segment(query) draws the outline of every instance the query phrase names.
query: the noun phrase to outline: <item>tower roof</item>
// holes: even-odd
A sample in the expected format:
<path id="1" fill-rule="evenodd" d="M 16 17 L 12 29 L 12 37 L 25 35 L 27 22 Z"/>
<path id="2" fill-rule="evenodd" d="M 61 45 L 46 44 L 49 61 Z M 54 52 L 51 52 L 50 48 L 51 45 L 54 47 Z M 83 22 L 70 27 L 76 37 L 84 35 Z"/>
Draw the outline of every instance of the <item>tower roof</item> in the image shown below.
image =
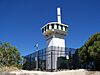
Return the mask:
<path id="1" fill-rule="evenodd" d="M 69 27 L 68 24 L 65 24 L 57 22 L 50 22 L 46 24 L 41 28 L 41 29 L 48 25 L 49 24 L 57 24 L 65 26 L 68 28 Z"/>
<path id="2" fill-rule="evenodd" d="M 68 31 L 68 25 L 66 25 L 61 23 L 55 22 L 51 22 L 49 23 L 48 23 L 41 28 L 43 35 L 47 37 L 47 36 L 51 36 L 52 34 L 59 35 L 57 34 L 65 36 Z"/>

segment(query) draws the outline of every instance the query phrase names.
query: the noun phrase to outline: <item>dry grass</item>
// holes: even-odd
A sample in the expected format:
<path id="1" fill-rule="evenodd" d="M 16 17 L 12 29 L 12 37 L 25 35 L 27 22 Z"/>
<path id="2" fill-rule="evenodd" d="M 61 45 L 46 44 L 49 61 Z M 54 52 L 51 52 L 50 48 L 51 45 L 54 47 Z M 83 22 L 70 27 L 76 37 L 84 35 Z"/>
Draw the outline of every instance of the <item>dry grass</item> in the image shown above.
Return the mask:
<path id="1" fill-rule="evenodd" d="M 11 67 L 4 66 L 6 67 L 1 67 L 0 70 L 0 72 L 8 72 L 13 71 L 17 71 L 20 70 L 16 67 L 10 66 Z"/>

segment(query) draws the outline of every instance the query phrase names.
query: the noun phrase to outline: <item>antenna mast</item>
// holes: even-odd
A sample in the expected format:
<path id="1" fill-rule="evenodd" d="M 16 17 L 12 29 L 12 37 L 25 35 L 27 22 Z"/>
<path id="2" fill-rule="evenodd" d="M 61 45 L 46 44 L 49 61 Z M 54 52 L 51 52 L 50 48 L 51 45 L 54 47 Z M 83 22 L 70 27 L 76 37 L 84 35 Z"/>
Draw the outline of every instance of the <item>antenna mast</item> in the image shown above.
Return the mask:
<path id="1" fill-rule="evenodd" d="M 57 15 L 58 23 L 61 23 L 61 13 L 60 8 L 57 8 Z"/>

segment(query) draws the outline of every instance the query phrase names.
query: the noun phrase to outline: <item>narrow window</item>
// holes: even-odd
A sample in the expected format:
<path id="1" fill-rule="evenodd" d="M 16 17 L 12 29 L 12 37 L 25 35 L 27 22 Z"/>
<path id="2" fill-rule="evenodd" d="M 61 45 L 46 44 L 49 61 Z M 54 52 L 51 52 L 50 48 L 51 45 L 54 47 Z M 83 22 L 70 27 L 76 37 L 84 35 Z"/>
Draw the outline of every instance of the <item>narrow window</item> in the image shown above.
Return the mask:
<path id="1" fill-rule="evenodd" d="M 49 31 L 49 25 L 48 23 L 47 28 Z"/>
<path id="2" fill-rule="evenodd" d="M 59 29 L 59 24 L 57 24 L 57 29 Z"/>
<path id="3" fill-rule="evenodd" d="M 46 28 L 45 26 L 45 30 L 46 32 Z"/>
<path id="4" fill-rule="evenodd" d="M 65 30 L 66 32 L 67 28 L 65 25 Z"/>
<path id="5" fill-rule="evenodd" d="M 42 28 L 42 34 L 44 32 L 44 28 Z"/>
<path id="6" fill-rule="evenodd" d="M 54 28 L 54 24 L 51 24 L 52 28 L 53 30 Z"/>
<path id="7" fill-rule="evenodd" d="M 63 26 L 61 24 L 61 30 L 63 30 Z"/>

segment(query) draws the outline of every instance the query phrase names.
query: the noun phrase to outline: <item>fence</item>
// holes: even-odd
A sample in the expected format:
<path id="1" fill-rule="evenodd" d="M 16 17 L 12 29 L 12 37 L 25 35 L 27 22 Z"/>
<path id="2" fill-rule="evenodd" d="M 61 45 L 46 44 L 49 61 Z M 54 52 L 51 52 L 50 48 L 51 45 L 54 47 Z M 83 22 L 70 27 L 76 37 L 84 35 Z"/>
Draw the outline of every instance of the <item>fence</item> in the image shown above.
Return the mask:
<path id="1" fill-rule="evenodd" d="M 67 48 L 55 47 L 48 47 L 50 48 L 46 48 L 39 50 L 38 51 L 33 53 L 26 56 L 25 57 L 26 61 L 23 66 L 23 69 L 31 70 L 35 70 L 37 68 L 36 63 L 38 63 L 38 71 L 39 70 L 52 70 L 56 69 L 57 71 L 57 69 L 66 68 L 68 67 L 68 64 L 64 62 L 66 62 L 66 55 L 70 55 L 69 54 L 70 51 L 72 55 L 73 53 L 74 55 L 75 49 L 71 48 Z M 37 55 L 37 59 L 36 61 L 36 57 Z M 37 61 L 38 59 L 38 62 Z M 64 64 L 61 64 L 62 63 Z"/>

